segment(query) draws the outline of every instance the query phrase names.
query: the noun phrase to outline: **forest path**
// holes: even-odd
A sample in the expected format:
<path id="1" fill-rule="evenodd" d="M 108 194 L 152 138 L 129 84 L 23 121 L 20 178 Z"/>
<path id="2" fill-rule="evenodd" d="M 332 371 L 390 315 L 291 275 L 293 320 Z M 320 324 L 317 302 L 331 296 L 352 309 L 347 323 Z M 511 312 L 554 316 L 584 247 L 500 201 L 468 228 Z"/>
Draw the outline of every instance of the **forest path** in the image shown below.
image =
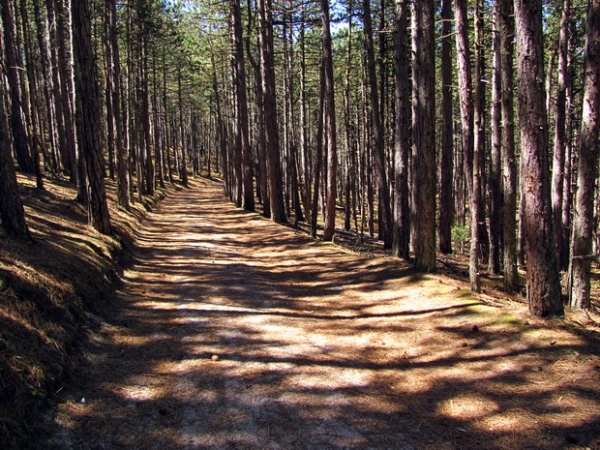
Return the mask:
<path id="1" fill-rule="evenodd" d="M 41 448 L 104 449 L 336 449 L 570 448 L 565 433 L 578 443 L 589 443 L 600 416 L 597 406 L 598 379 L 584 376 L 598 365 L 584 339 L 566 331 L 532 326 L 496 307 L 473 298 L 459 282 L 440 275 L 417 275 L 390 259 L 360 257 L 332 245 L 320 244 L 292 230 L 236 208 L 224 199 L 220 184 L 195 179 L 191 189 L 183 189 L 162 202 L 139 229 L 134 263 L 124 272 L 124 284 L 117 294 L 120 309 L 109 322 L 102 322 L 87 356 L 92 368 L 86 384 L 65 390 L 55 420 L 59 429 Z M 564 373 L 565 363 L 580 369 Z"/>

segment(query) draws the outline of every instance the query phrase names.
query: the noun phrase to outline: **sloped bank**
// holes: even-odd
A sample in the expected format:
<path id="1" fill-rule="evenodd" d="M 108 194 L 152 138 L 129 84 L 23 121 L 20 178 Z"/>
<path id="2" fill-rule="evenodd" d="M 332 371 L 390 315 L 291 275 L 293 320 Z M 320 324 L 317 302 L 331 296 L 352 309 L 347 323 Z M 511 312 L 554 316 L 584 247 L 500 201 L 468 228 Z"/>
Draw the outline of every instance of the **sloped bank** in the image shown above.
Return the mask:
<path id="1" fill-rule="evenodd" d="M 47 180 L 45 191 L 36 190 L 34 179 L 21 176 L 19 180 L 28 223 L 34 242 L 29 244 L 0 235 L 0 448 L 7 449 L 28 448 L 33 439 L 44 431 L 39 428 L 40 416 L 59 391 L 74 378 L 85 376 L 86 366 L 82 355 L 83 345 L 98 323 L 96 318 L 109 308 L 115 283 L 136 229 L 148 211 L 167 194 L 171 187 L 146 200 L 144 204 L 134 204 L 128 212 L 116 207 L 114 185 L 108 183 L 109 202 L 113 229 L 112 236 L 101 235 L 88 226 L 85 208 L 75 201 L 76 191 L 70 184 L 60 181 Z"/>

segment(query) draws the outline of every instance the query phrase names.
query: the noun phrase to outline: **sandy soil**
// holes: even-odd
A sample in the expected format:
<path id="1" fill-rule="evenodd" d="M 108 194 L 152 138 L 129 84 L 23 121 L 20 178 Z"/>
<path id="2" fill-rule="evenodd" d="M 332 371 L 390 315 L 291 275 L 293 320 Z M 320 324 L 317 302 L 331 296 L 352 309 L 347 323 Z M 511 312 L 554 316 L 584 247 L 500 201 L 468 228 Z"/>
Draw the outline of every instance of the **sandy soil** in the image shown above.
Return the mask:
<path id="1" fill-rule="evenodd" d="M 237 209 L 224 200 L 219 184 L 195 180 L 192 187 L 166 199 L 139 231 L 135 259 L 126 271 L 109 319 L 92 319 L 88 352 L 89 376 L 64 389 L 53 415 L 50 436 L 39 441 L 39 448 L 54 449 L 447 449 L 600 448 L 600 360 L 596 335 L 566 322 L 537 322 L 527 317 L 522 304 L 471 294 L 464 283 L 440 274 L 417 275 L 396 259 L 362 257 L 333 245 L 318 243 L 290 229 Z"/>

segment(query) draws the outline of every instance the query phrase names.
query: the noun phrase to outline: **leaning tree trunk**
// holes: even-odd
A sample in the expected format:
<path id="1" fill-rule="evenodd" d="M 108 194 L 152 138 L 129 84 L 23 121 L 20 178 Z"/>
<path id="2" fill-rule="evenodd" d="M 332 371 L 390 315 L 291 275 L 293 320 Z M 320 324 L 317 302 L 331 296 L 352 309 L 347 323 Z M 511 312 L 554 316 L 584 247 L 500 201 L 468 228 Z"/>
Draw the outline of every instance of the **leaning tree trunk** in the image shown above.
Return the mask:
<path id="1" fill-rule="evenodd" d="M 75 48 L 75 66 L 77 107 L 79 120 L 78 133 L 79 144 L 85 163 L 88 185 L 88 220 L 95 229 L 104 234 L 110 234 L 111 230 L 109 213 L 106 196 L 104 178 L 104 164 L 102 152 L 102 131 L 100 98 L 97 72 L 91 35 L 90 12 L 86 1 L 76 1 L 73 5 L 73 33 Z"/>
<path id="2" fill-rule="evenodd" d="M 544 60 L 542 36 L 542 0 L 515 0 L 515 7 L 519 84 L 519 117 L 522 153 L 522 180 L 525 198 L 523 208 L 524 230 L 526 242 L 527 292 L 530 314 L 542 317 L 559 315 L 563 312 L 560 283 L 554 243 L 550 190 L 547 121 L 544 87 Z"/>
<path id="3" fill-rule="evenodd" d="M 577 189 L 573 222 L 572 255 L 573 255 L 569 304 L 572 309 L 590 309 L 590 259 L 581 257 L 592 252 L 592 234 L 594 222 L 594 193 L 595 181 L 597 177 L 598 154 L 598 135 L 600 127 L 600 0 L 593 0 L 590 4 L 587 21 L 585 81 L 577 179 Z"/>

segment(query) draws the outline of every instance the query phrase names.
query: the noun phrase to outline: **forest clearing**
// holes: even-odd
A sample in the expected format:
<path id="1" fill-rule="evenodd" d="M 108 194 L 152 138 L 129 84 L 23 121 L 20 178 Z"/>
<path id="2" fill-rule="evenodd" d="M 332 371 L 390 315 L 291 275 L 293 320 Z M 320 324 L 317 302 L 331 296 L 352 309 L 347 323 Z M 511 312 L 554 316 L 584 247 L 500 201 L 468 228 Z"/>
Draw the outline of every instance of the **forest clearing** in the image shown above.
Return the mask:
<path id="1" fill-rule="evenodd" d="M 68 384 L 55 384 L 51 398 L 54 408 L 33 432 L 32 448 L 55 449 L 345 448 L 444 449 L 486 448 L 491 449 L 575 449 L 600 447 L 598 395 L 600 391 L 600 364 L 597 322 L 580 323 L 584 315 L 565 320 L 543 320 L 530 317 L 523 299 L 470 293 L 467 280 L 436 274 L 419 274 L 397 258 L 365 257 L 335 245 L 316 241 L 296 231 L 234 207 L 223 196 L 221 184 L 196 178 L 189 189 L 173 190 L 140 226 L 131 223 L 136 238 L 113 299 L 108 295 L 98 307 L 99 315 L 87 315 L 86 343 L 79 343 L 85 358 Z M 47 204 L 47 211 L 33 214 L 29 223 L 37 236 L 45 221 L 60 220 L 68 234 L 45 237 L 61 248 L 80 240 L 70 218 L 58 216 L 68 199 Z M 75 253 L 64 252 L 64 260 L 77 265 Z"/>

